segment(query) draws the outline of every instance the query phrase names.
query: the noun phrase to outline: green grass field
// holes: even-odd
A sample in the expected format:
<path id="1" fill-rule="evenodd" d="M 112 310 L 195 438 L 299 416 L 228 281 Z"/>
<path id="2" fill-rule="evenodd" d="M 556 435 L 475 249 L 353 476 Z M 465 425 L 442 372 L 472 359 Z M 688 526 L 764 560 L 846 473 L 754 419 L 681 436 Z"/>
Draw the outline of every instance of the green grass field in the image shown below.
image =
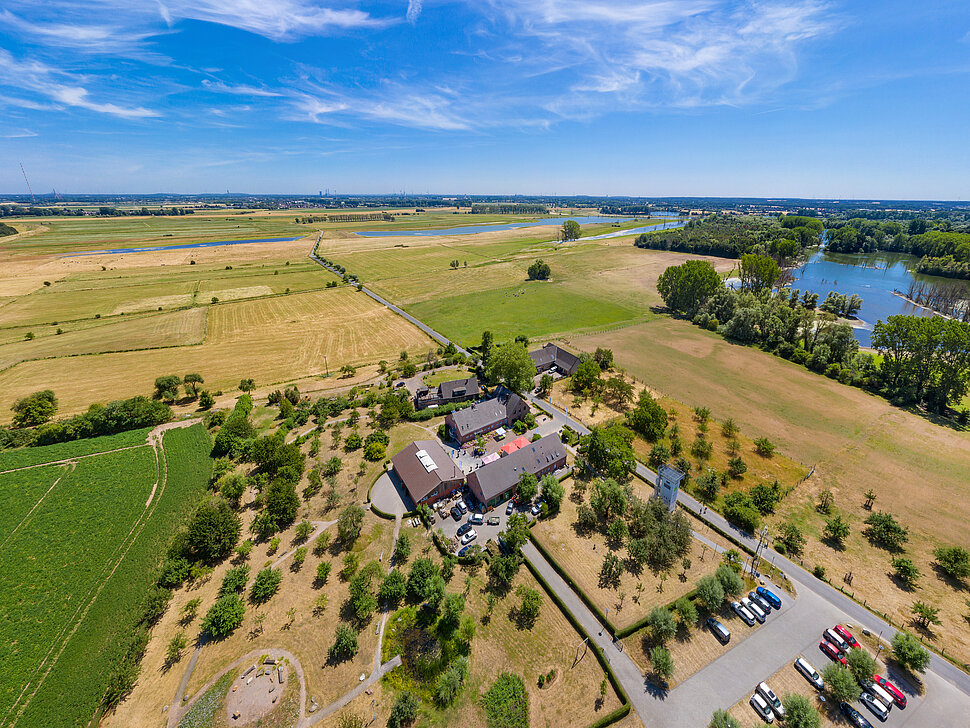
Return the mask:
<path id="1" fill-rule="evenodd" d="M 7 617 L 0 627 L 0 723 L 22 726 L 74 726 L 88 722 L 103 695 L 114 661 L 118 659 L 133 628 L 145 592 L 152 583 L 169 539 L 204 492 L 211 469 L 208 434 L 199 426 L 167 432 L 164 441 L 166 478 L 161 481 L 149 507 L 145 506 L 158 474 L 155 455 L 149 446 L 79 459 L 75 467 L 51 466 L 0 475 L 0 491 L 17 490 L 33 510 L 19 521 L 20 529 L 7 535 L 0 556 L 0 570 L 6 586 L 0 598 L 0 608 Z M 34 461 L 78 454 L 77 442 L 31 451 Z M 126 439 L 118 436 L 102 440 L 102 448 L 111 450 Z M 9 533 L 18 515 L 4 515 L 3 530 Z M 98 441 L 85 441 L 91 451 Z M 46 493 L 59 475 L 61 481 Z"/>

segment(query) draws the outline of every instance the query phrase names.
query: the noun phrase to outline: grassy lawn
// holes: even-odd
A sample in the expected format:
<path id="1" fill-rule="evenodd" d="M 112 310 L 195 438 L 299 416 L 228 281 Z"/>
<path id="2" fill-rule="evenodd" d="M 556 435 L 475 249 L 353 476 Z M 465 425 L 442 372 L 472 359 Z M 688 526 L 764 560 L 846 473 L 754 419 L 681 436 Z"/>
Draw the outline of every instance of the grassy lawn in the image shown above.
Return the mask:
<path id="1" fill-rule="evenodd" d="M 450 368 L 443 370 L 438 370 L 425 375 L 421 380 L 430 388 L 436 387 L 444 382 L 466 378 L 475 373 L 467 368 L 460 368 L 458 369 Z"/>
<path id="2" fill-rule="evenodd" d="M 553 283 L 543 282 L 529 282 L 514 287 L 473 294 L 458 295 L 417 303 L 407 307 L 408 312 L 462 345 L 472 345 L 480 341 L 483 329 L 491 330 L 499 342 L 521 334 L 531 337 L 547 336 L 554 333 L 594 328 L 615 324 L 633 322 L 638 316 L 635 310 L 575 293 Z"/>
<path id="3" fill-rule="evenodd" d="M 836 582 L 849 570 L 855 575 L 850 591 L 910 629 L 910 605 L 918 599 L 940 606 L 943 624 L 926 637 L 963 662 L 970 661 L 970 638 L 963 619 L 965 594 L 942 581 L 934 572 L 932 551 L 937 545 L 966 544 L 966 524 L 970 516 L 965 475 L 970 458 L 970 438 L 967 433 L 934 424 L 927 419 L 891 406 L 882 399 L 819 376 L 793 364 L 755 349 L 733 345 L 684 321 L 662 318 L 636 326 L 572 339 L 572 346 L 591 352 L 599 345 L 613 348 L 617 364 L 660 393 L 691 406 L 708 406 L 716 419 L 735 418 L 747 438 L 768 437 L 791 459 L 816 467 L 815 474 L 781 503 L 773 524 L 791 518 L 802 524 L 809 541 L 805 549 L 807 566 L 820 562 Z M 876 509 L 890 510 L 911 533 L 907 554 L 924 574 L 915 593 L 900 590 L 889 577 L 890 554 L 869 545 L 860 532 L 865 516 L 863 494 L 870 488 L 877 493 Z M 849 520 L 852 530 L 844 552 L 818 542 L 825 521 L 813 508 L 822 489 L 834 492 L 836 509 Z M 750 465 L 757 456 L 745 459 Z"/>
<path id="4" fill-rule="evenodd" d="M 646 568 L 637 575 L 625 570 L 616 588 L 600 586 L 599 575 L 604 556 L 611 551 L 604 535 L 596 530 L 588 536 L 576 531 L 578 499 L 571 496 L 575 491 L 573 478 L 564 481 L 567 494 L 559 514 L 552 518 L 541 521 L 533 528 L 534 535 L 567 573 L 572 577 L 604 613 L 609 609 L 610 620 L 619 628 L 626 627 L 645 617 L 654 606 L 666 605 L 692 590 L 700 577 L 713 572 L 720 562 L 709 548 L 694 539 L 689 556 L 692 566 L 685 572 L 679 564 L 666 579 Z M 635 478 L 631 485 L 642 500 L 650 497 L 653 489 Z M 625 556 L 625 549 L 619 549 L 616 553 L 622 560 Z"/>

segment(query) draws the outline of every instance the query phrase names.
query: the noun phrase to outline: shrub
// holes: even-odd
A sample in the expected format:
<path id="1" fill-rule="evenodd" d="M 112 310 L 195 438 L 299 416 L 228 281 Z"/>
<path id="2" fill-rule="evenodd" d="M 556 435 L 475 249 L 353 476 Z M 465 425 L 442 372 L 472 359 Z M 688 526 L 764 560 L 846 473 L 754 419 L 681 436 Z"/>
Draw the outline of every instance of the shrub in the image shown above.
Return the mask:
<path id="1" fill-rule="evenodd" d="M 785 714 L 785 728 L 821 728 L 822 722 L 821 716 L 814 706 L 811 700 L 803 695 L 796 693 L 791 693 L 786 695 L 782 701 Z"/>
<path id="2" fill-rule="evenodd" d="M 764 483 L 758 485 L 752 488 L 749 492 L 750 498 L 753 504 L 762 515 L 768 515 L 774 513 L 775 507 L 780 499 L 780 486 L 778 481 L 774 481 L 771 485 Z"/>
<path id="3" fill-rule="evenodd" d="M 840 515 L 837 515 L 831 519 L 827 519 L 823 534 L 825 539 L 836 544 L 841 545 L 844 543 L 844 539 L 849 535 L 850 529 L 848 522 Z"/>
<path id="4" fill-rule="evenodd" d="M 896 578 L 908 589 L 913 589 L 916 585 L 921 574 L 919 570 L 911 559 L 903 557 L 894 557 L 891 562 Z"/>
<path id="5" fill-rule="evenodd" d="M 970 553 L 967 549 L 957 546 L 950 547 L 939 547 L 933 551 L 937 567 L 946 575 L 956 580 L 961 581 L 970 576 Z"/>
<path id="6" fill-rule="evenodd" d="M 728 521 L 751 533 L 756 532 L 760 525 L 760 513 L 753 504 L 751 498 L 747 493 L 739 492 L 733 492 L 724 497 L 724 516 Z"/>
<path id="7" fill-rule="evenodd" d="M 658 643 L 663 644 L 675 635 L 677 630 L 677 625 L 673 615 L 669 610 L 663 607 L 657 606 L 652 609 L 647 618 L 647 624 L 650 628 L 652 636 Z"/>
<path id="8" fill-rule="evenodd" d="M 245 611 L 245 605 L 241 597 L 237 594 L 229 594 L 218 599 L 207 612 L 202 622 L 202 629 L 214 638 L 220 639 L 229 635 L 241 624 Z"/>
<path id="9" fill-rule="evenodd" d="M 736 718 L 725 711 L 719 709 L 714 712 L 707 728 L 741 728 L 741 725 Z"/>
<path id="10" fill-rule="evenodd" d="M 870 680 L 877 670 L 878 666 L 876 661 L 866 650 L 858 648 L 849 649 L 849 653 L 845 656 L 848 664 L 848 668 L 858 682 Z"/>
<path id="11" fill-rule="evenodd" d="M 754 443 L 756 453 L 763 457 L 772 457 L 776 449 L 774 444 L 768 439 L 763 437 L 755 440 Z"/>
<path id="12" fill-rule="evenodd" d="M 302 542 L 305 542 L 313 532 L 314 528 L 311 522 L 307 520 L 303 520 L 296 526 L 295 533 L 297 539 Z"/>
<path id="13" fill-rule="evenodd" d="M 778 540 L 784 544 L 787 552 L 796 555 L 800 554 L 806 542 L 805 538 L 800 530 L 794 523 L 786 522 L 780 526 Z"/>
<path id="14" fill-rule="evenodd" d="M 654 674 L 662 680 L 666 681 L 673 676 L 674 666 L 670 652 L 663 645 L 656 645 L 650 651 L 650 659 L 653 669 Z"/>
<path id="15" fill-rule="evenodd" d="M 252 602 L 257 604 L 266 602 L 278 591 L 282 578 L 281 570 L 268 567 L 257 573 L 250 591 L 250 598 Z"/>
<path id="16" fill-rule="evenodd" d="M 845 701 L 850 702 L 857 700 L 861 693 L 861 687 L 851 672 L 839 663 L 834 662 L 827 665 L 821 672 L 826 691 L 835 702 Z"/>
<path id="17" fill-rule="evenodd" d="M 444 707 L 451 705 L 461 688 L 468 674 L 468 659 L 463 656 L 457 656 L 450 662 L 448 666 L 438 677 L 435 683 L 434 696 L 435 701 L 439 706 Z"/>
<path id="18" fill-rule="evenodd" d="M 219 596 L 224 596 L 228 594 L 237 594 L 244 591 L 249 578 L 250 568 L 248 565 L 241 565 L 229 569 L 224 576 L 219 592 Z"/>
<path id="19" fill-rule="evenodd" d="M 720 608 L 724 601 L 725 595 L 724 589 L 719 579 L 714 575 L 709 574 L 701 578 L 697 583 L 696 592 L 697 599 L 701 606 L 709 613 L 716 613 Z"/>
<path id="20" fill-rule="evenodd" d="M 728 473 L 734 478 L 739 478 L 747 471 L 747 467 L 743 460 L 739 457 L 734 457 L 729 460 Z"/>
<path id="21" fill-rule="evenodd" d="M 817 564 L 813 569 L 813 575 L 817 578 L 821 580 L 825 580 L 826 571 L 825 567 L 821 564 Z"/>
<path id="22" fill-rule="evenodd" d="M 502 672 L 482 697 L 481 702 L 489 728 L 526 728 L 530 725 L 528 693 L 520 676 L 507 672 Z"/>
<path id="23" fill-rule="evenodd" d="M 865 535 L 875 545 L 891 550 L 899 550 L 908 540 L 908 528 L 901 526 L 891 514 L 879 511 L 867 517 L 865 521 L 867 525 Z"/>
<path id="24" fill-rule="evenodd" d="M 719 566 L 714 575 L 720 584 L 725 595 L 729 597 L 735 597 L 741 594 L 744 589 L 744 583 L 742 579 L 734 569 L 730 565 L 726 565 Z"/>
<path id="25" fill-rule="evenodd" d="M 340 662 L 354 657 L 357 653 L 359 649 L 357 632 L 348 625 L 341 623 L 336 627 L 334 642 L 328 650 L 328 657 L 331 662 Z"/>

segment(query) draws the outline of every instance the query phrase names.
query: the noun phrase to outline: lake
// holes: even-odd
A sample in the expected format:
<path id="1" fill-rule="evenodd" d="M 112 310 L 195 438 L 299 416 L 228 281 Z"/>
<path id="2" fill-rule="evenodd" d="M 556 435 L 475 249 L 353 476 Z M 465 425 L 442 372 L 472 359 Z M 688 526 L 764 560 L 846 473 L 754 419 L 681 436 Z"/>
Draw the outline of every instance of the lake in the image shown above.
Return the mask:
<path id="1" fill-rule="evenodd" d="M 290 237 L 217 241 L 147 247 L 136 247 L 77 252 L 66 254 L 59 257 L 68 257 L 104 254 L 118 254 L 161 251 L 226 246 L 273 242 L 289 242 L 299 240 L 302 236 Z"/>
<path id="2" fill-rule="evenodd" d="M 415 236 L 436 236 L 473 234 L 487 232 L 510 230 L 527 227 L 546 226 L 561 226 L 566 220 L 573 220 L 582 225 L 589 224 L 608 224 L 628 222 L 637 218 L 627 217 L 578 216 L 572 217 L 546 218 L 528 222 L 503 223 L 470 225 L 441 229 L 403 230 L 360 231 L 355 234 L 366 237 Z M 654 226 L 650 226 L 640 229 L 620 231 L 586 239 L 597 239 L 631 234 L 653 229 L 661 229 Z M 654 215 L 653 218 L 667 218 L 662 215 Z"/>
<path id="3" fill-rule="evenodd" d="M 903 314 L 907 315 L 932 316 L 932 311 L 912 304 L 893 293 L 894 289 L 906 292 L 914 277 L 929 281 L 943 281 L 948 280 L 925 276 L 915 276 L 913 271 L 919 258 L 906 254 L 882 252 L 863 254 L 847 254 L 827 253 L 822 248 L 811 255 L 808 261 L 793 272 L 792 288 L 819 294 L 819 304 L 831 290 L 845 295 L 858 294 L 863 300 L 863 305 L 857 315 L 860 320 L 854 326 L 856 336 L 862 347 L 871 346 L 871 329 L 877 320 L 885 320 L 888 316 Z"/>

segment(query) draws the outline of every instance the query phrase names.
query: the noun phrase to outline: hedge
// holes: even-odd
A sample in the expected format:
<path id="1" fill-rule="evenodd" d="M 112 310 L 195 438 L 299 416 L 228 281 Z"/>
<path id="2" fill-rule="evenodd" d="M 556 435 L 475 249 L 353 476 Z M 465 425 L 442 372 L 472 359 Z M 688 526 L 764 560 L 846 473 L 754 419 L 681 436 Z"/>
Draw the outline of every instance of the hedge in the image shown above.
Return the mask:
<path id="1" fill-rule="evenodd" d="M 432 408 L 427 408 L 422 410 L 418 410 L 408 417 L 409 421 L 416 422 L 428 421 L 438 416 L 446 415 L 457 410 L 472 406 L 476 402 L 469 401 L 467 402 L 451 403 Z"/>
<path id="2" fill-rule="evenodd" d="M 617 631 L 616 635 L 617 639 L 623 639 L 639 631 L 648 625 L 649 615 L 634 623 Z M 681 598 L 685 598 L 691 601 L 696 601 L 696 589 L 695 589 L 671 602 L 670 602 L 663 607 L 672 611 L 674 606 Z"/>

